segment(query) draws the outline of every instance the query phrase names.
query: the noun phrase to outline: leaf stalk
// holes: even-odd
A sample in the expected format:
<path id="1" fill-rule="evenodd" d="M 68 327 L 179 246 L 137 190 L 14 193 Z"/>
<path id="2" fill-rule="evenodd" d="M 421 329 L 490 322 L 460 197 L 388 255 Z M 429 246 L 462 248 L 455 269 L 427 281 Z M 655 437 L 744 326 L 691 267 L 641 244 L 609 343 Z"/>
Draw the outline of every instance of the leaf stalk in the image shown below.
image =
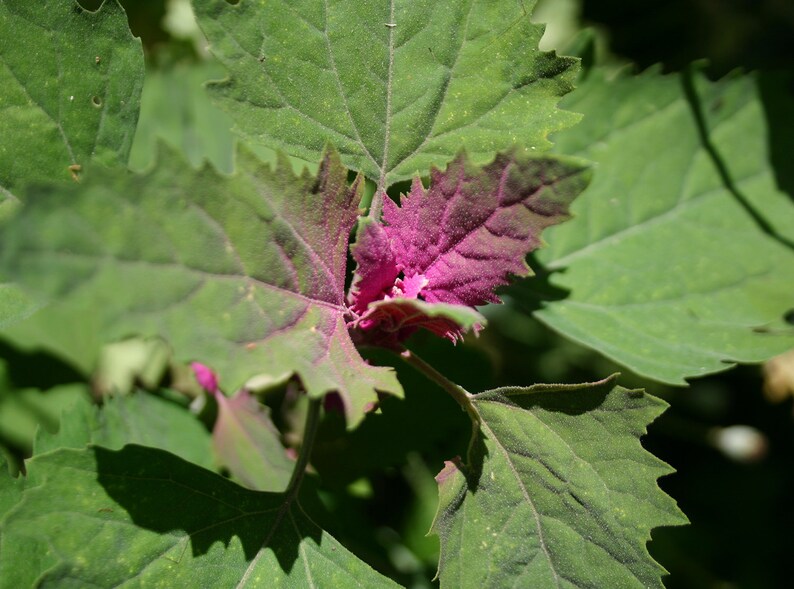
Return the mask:
<path id="1" fill-rule="evenodd" d="M 310 399 L 304 430 L 304 435 L 297 461 L 293 470 L 291 478 L 285 492 L 286 495 L 292 497 L 297 494 L 306 471 L 313 448 L 320 419 L 322 399 Z"/>
<path id="2" fill-rule="evenodd" d="M 473 395 L 459 385 L 451 381 L 432 366 L 410 350 L 403 348 L 400 352 L 400 357 L 406 362 L 418 370 L 438 385 L 453 398 L 470 417 L 475 427 L 478 428 L 481 420 L 479 414 L 471 400 Z"/>

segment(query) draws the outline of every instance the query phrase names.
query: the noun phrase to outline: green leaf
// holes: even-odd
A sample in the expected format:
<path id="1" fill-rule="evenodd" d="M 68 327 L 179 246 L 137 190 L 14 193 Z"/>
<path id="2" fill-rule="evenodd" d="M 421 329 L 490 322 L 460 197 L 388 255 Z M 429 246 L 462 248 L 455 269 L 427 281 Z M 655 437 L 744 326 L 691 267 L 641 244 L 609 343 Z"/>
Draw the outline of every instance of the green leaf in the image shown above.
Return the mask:
<path id="1" fill-rule="evenodd" d="M 192 64 L 178 63 L 167 69 L 152 68 L 147 72 L 141 98 L 140 116 L 130 154 L 130 167 L 137 170 L 143 170 L 154 164 L 158 140 L 162 138 L 170 147 L 180 150 L 194 167 L 200 167 L 206 159 L 220 171 L 230 174 L 233 170 L 234 145 L 231 130 L 232 123 L 228 116 L 211 104 L 203 85 L 207 80 L 222 77 L 223 67 L 211 61 Z"/>
<path id="2" fill-rule="evenodd" d="M 11 476 L 6 460 L 0 455 L 0 521 L 8 511 L 20 500 L 22 492 L 22 487 L 18 480 Z M 3 541 L 0 538 L 0 546 Z M 0 560 L 2 560 L 2 554 L 0 554 Z"/>
<path id="3" fill-rule="evenodd" d="M 559 97 L 571 90 L 579 62 L 537 50 L 544 28 L 529 21 L 536 0 L 496 3 L 485 0 L 452 1 L 408 0 L 342 2 L 282 1 L 263 3 L 244 0 L 232 6 L 225 0 L 201 0 L 194 2 L 197 20 L 211 43 L 211 49 L 229 71 L 227 79 L 215 86 L 214 96 L 235 121 L 239 132 L 251 141 L 285 149 L 290 154 L 315 162 L 329 141 L 341 153 L 344 164 L 385 186 L 436 166 L 443 167 L 463 146 L 475 163 L 490 163 L 495 153 L 516 146 L 527 152 L 549 148 L 548 134 L 573 124 L 579 117 L 556 108 Z"/>
<path id="4" fill-rule="evenodd" d="M 287 457 L 286 451 L 279 438 L 279 434 L 269 417 L 269 411 L 258 402 L 246 389 L 242 389 L 231 399 L 219 392 L 214 395 L 218 403 L 218 414 L 213 431 L 213 446 L 222 465 L 228 468 L 234 478 L 250 489 L 265 491 L 283 491 L 289 482 L 296 463 Z"/>
<path id="5" fill-rule="evenodd" d="M 165 452 L 137 446 L 128 446 L 117 452 L 98 447 L 81 450 L 67 449 L 31 458 L 22 498 L 0 522 L 0 586 L 4 589 L 33 586 L 150 587 L 155 586 L 216 588 L 238 586 L 297 587 L 397 587 L 394 583 L 375 572 L 307 518 L 294 496 L 250 491 Z"/>
<path id="6" fill-rule="evenodd" d="M 274 171 L 246 152 L 239 156 L 237 174 L 225 177 L 208 168 L 197 171 L 167 152 L 156 169 L 142 176 L 97 170 L 84 185 L 55 190 L 42 187 L 32 191 L 15 222 L 4 230 L 2 251 L 5 267 L 18 279 L 52 295 L 55 303 L 44 312 L 56 319 L 39 328 L 38 341 L 89 367 L 94 361 L 98 347 L 89 343 L 123 338 L 131 334 L 160 335 L 173 346 L 177 360 L 197 360 L 211 364 L 221 377 L 222 389 L 237 390 L 251 375 L 296 372 L 310 395 L 317 398 L 332 390 L 341 393 L 350 428 L 363 418 L 364 408 L 376 398 L 375 390 L 401 395 L 401 389 L 392 370 L 367 365 L 353 346 L 345 326 L 344 279 L 349 233 L 356 219 L 360 182 L 348 188 L 345 171 L 334 154 L 327 155 L 316 179 L 307 173 L 297 178 L 287 162 Z"/>
<path id="7" fill-rule="evenodd" d="M 5 388 L 0 389 L 0 438 L 27 451 L 31 449 L 37 431 L 41 426 L 51 431 L 56 429 L 62 412 L 81 400 L 87 400 L 88 388 L 86 384 L 64 384 L 45 391 L 32 388 L 19 389 Z"/>
<path id="8" fill-rule="evenodd" d="M 197 465 L 212 470 L 214 466 L 210 434 L 199 420 L 186 409 L 153 394 L 138 392 L 133 394 L 108 397 L 100 409 L 84 397 L 61 416 L 59 432 L 52 434 L 40 431 L 35 443 L 34 454 L 38 455 L 64 448 L 82 449 L 90 443 L 112 449 L 118 449 L 127 444 L 139 444 L 165 450 Z"/>
<path id="9" fill-rule="evenodd" d="M 27 181 L 60 180 L 71 182 L 92 159 L 105 163 L 126 162 L 136 124 L 143 73 L 143 55 L 140 41 L 130 33 L 124 11 L 115 0 L 109 0 L 96 12 L 85 11 L 75 1 L 59 0 L 0 0 L 0 212 L 13 200 L 19 184 Z"/>
<path id="10" fill-rule="evenodd" d="M 137 120 L 140 91 L 143 79 L 143 56 L 140 41 L 131 35 L 124 12 L 115 0 L 110 0 L 97 12 L 84 11 L 76 2 L 57 0 L 30 2 L 24 0 L 0 0 L 0 222 L 5 221 L 19 202 L 18 185 L 28 181 L 59 180 L 69 182 L 79 177 L 88 161 L 126 162 Z M 0 328 L 26 317 L 36 309 L 36 303 L 12 283 L 4 282 L 0 284 Z"/>
<path id="11" fill-rule="evenodd" d="M 26 294 L 22 288 L 15 284 L 14 283 L 0 283 L 0 328 L 3 328 L 27 317 L 37 309 L 38 305 L 31 297 Z"/>
<path id="12" fill-rule="evenodd" d="M 549 246 L 537 256 L 550 270 L 561 270 L 551 276 L 552 284 L 570 292 L 568 296 L 548 304 L 536 314 L 546 324 L 570 338 L 596 350 L 644 376 L 672 384 L 685 384 L 685 378 L 722 371 L 735 362 L 759 362 L 794 346 L 792 331 L 779 325 L 785 312 L 794 306 L 794 251 L 784 241 L 769 234 L 741 201 L 748 201 L 784 235 L 794 234 L 794 210 L 789 197 L 777 189 L 765 144 L 769 131 L 752 78 L 735 78 L 712 84 L 697 76 L 695 111 L 688 100 L 685 79 L 649 72 L 639 76 L 607 80 L 595 70 L 565 104 L 586 115 L 582 125 L 557 137 L 559 151 L 594 159 L 598 168 L 591 186 L 573 205 L 574 220 L 548 231 Z M 707 114 L 706 144 L 694 114 L 699 110 Z M 512 293 L 518 301 L 529 300 L 520 289 L 533 287 L 530 281 Z M 725 159 L 717 160 L 709 144 Z"/>
<path id="13" fill-rule="evenodd" d="M 528 388 L 502 388 L 475 395 L 470 399 L 481 420 L 480 432 L 471 449 L 467 466 L 450 461 L 438 476 L 440 503 L 433 529 L 441 538 L 440 576 L 442 587 L 597 587 L 663 587 L 660 577 L 664 569 L 652 560 L 645 546 L 653 526 L 680 525 L 686 521 L 671 499 L 657 487 L 656 479 L 672 470 L 643 449 L 639 441 L 648 423 L 663 411 L 666 404 L 639 391 L 630 391 L 615 385 L 614 378 L 587 385 L 538 385 Z"/>

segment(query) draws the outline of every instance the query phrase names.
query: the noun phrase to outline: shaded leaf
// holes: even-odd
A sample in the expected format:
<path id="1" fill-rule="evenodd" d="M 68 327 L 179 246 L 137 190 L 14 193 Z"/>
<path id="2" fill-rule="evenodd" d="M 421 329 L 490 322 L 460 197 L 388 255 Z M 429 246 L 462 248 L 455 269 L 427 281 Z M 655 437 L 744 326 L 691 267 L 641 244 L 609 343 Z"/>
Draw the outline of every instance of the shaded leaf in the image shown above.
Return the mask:
<path id="1" fill-rule="evenodd" d="M 34 585 L 114 587 L 124 584 L 147 587 L 157 585 L 216 588 L 235 586 L 302 587 L 395 587 L 394 583 L 376 573 L 308 519 L 293 496 L 250 491 L 163 451 L 131 445 L 117 452 L 98 447 L 81 450 L 65 449 L 30 459 L 22 499 L 0 521 L 0 588 L 14 588 Z"/>
<path id="2" fill-rule="evenodd" d="M 67 410 L 80 400 L 87 400 L 88 388 L 85 384 L 65 384 L 46 390 L 31 388 L 16 389 L 4 386 L 0 393 L 0 439 L 11 443 L 28 453 L 31 449 L 37 432 L 41 428 L 52 431 L 57 429 L 62 411 Z"/>
<path id="3" fill-rule="evenodd" d="M 347 187 L 346 172 L 335 155 L 328 154 L 316 179 L 307 174 L 296 178 L 287 163 L 272 171 L 250 154 L 241 153 L 235 176 L 222 176 L 208 168 L 196 172 L 171 154 L 163 154 L 160 166 L 143 176 L 96 171 L 94 180 L 67 192 L 41 187 L 32 192 L 16 222 L 4 230 L 3 257 L 7 271 L 57 299 L 47 311 L 49 331 L 40 329 L 37 341 L 90 367 L 97 346 L 81 345 L 75 336 L 101 342 L 135 334 L 163 336 L 172 346 L 178 359 L 207 361 L 220 373 L 222 389 L 235 390 L 254 374 L 296 372 L 311 396 L 318 397 L 332 390 L 340 392 L 351 428 L 363 417 L 363 408 L 375 398 L 375 391 L 402 393 L 392 370 L 368 366 L 355 349 L 345 327 L 344 276 L 349 232 L 356 219 L 360 183 Z"/>
<path id="4" fill-rule="evenodd" d="M 507 283 L 511 275 L 526 276 L 531 272 L 524 259 L 527 254 L 540 246 L 542 230 L 567 219 L 568 204 L 588 185 L 589 171 L 583 163 L 550 157 L 528 158 L 503 153 L 483 169 L 470 164 L 463 153 L 444 170 L 432 169 L 430 189 L 425 190 L 419 178 L 415 178 L 410 193 L 401 198 L 400 207 L 388 198 L 384 202 L 383 227 L 372 222 L 362 225 L 352 253 L 358 265 L 350 295 L 351 307 L 362 316 L 357 324 L 364 330 L 376 328 L 397 333 L 403 325 L 397 321 L 404 313 L 395 307 L 410 299 L 468 307 L 499 301 L 494 289 Z M 450 328 L 430 329 L 442 336 L 447 331 L 453 341 L 459 337 L 461 328 L 450 322 Z M 408 336 L 419 320 L 406 326 Z"/>
<path id="5" fill-rule="evenodd" d="M 662 567 L 652 560 L 645 546 L 653 526 L 680 525 L 686 521 L 672 500 L 657 487 L 656 480 L 671 469 L 643 449 L 638 440 L 648 424 L 664 410 L 666 404 L 639 391 L 630 391 L 614 385 L 614 378 L 585 385 L 538 385 L 528 388 L 504 388 L 477 394 L 470 399 L 482 422 L 466 466 L 457 461 L 449 462 L 438 476 L 440 503 L 433 529 L 442 539 L 439 571 L 442 587 L 614 587 L 661 588 Z"/>
<path id="6" fill-rule="evenodd" d="M 526 152 L 548 148 L 547 134 L 573 124 L 579 117 L 556 108 L 557 99 L 570 90 L 578 67 L 576 59 L 559 57 L 536 49 L 544 28 L 529 21 L 535 0 L 511 3 L 397 0 L 345 3 L 277 1 L 264 4 L 244 0 L 232 6 L 224 0 L 194 1 L 197 18 L 211 45 L 211 49 L 229 71 L 228 79 L 216 85 L 214 94 L 221 106 L 228 111 L 245 137 L 314 162 L 328 141 L 338 149 L 345 164 L 377 181 L 381 188 L 448 161 L 464 146 L 477 163 L 489 162 L 496 152 L 517 146 Z"/>
<path id="7" fill-rule="evenodd" d="M 141 392 L 131 394 L 108 397 L 101 407 L 95 406 L 85 395 L 60 417 L 60 429 L 54 434 L 40 431 L 36 438 L 33 454 L 38 455 L 64 448 L 82 449 L 91 444 L 100 445 L 112 449 L 119 449 L 128 444 L 139 444 L 165 450 L 197 465 L 210 469 L 214 467 L 210 434 L 201 422 L 186 408 L 155 395 Z"/>
<path id="8" fill-rule="evenodd" d="M 289 482 L 295 463 L 287 457 L 286 451 L 279 438 L 279 433 L 270 419 L 268 410 L 264 407 L 246 390 L 242 389 L 230 398 L 218 391 L 215 395 L 218 405 L 218 414 L 213 431 L 213 446 L 222 466 L 228 468 L 233 477 L 247 488 L 264 491 L 283 491 Z"/>
<path id="9" fill-rule="evenodd" d="M 754 207 L 781 226 L 794 227 L 794 210 L 775 187 L 773 171 L 761 147 L 768 130 L 749 79 L 730 79 L 713 84 L 697 78 L 698 109 L 711 112 L 707 138 L 724 158 L 731 187 L 704 141 L 680 76 L 661 76 L 651 71 L 635 78 L 623 77 L 608 81 L 595 70 L 565 104 L 585 114 L 585 121 L 571 132 L 558 135 L 558 149 L 594 160 L 599 167 L 593 183 L 573 207 L 574 220 L 548 233 L 550 247 L 539 252 L 539 259 L 554 271 L 550 281 L 571 294 L 538 310 L 537 317 L 559 332 L 598 351 L 642 375 L 672 384 L 685 384 L 683 379 L 727 369 L 733 362 L 758 362 L 794 346 L 791 330 L 779 325 L 783 314 L 794 305 L 794 251 L 762 229 L 734 192 L 747 193 Z M 737 116 L 715 118 L 713 106 L 721 95 L 723 106 Z M 512 292 L 517 301 L 528 300 L 520 291 L 533 285 L 528 282 Z"/>

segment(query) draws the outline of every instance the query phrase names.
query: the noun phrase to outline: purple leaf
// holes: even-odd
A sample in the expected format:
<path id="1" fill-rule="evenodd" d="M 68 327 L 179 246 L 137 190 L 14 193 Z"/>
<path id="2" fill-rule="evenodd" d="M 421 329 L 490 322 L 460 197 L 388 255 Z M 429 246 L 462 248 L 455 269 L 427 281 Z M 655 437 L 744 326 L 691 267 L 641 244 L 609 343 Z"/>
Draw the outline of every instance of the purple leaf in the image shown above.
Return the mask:
<path id="1" fill-rule="evenodd" d="M 414 179 L 410 193 L 402 197 L 400 207 L 388 198 L 384 199 L 384 226 L 368 221 L 360 227 L 353 254 L 358 266 L 350 296 L 351 309 L 360 316 L 355 325 L 365 332 L 377 328 L 384 333 L 372 338 L 382 345 L 384 340 L 403 339 L 419 326 L 455 341 L 467 327 L 480 328 L 481 322 L 463 325 L 448 317 L 446 327 L 439 327 L 439 316 L 425 322 L 415 313 L 410 314 L 410 321 L 399 318 L 406 311 L 388 302 L 416 299 L 430 303 L 445 303 L 469 308 L 491 302 L 500 302 L 494 291 L 499 286 L 507 284 L 511 275 L 526 276 L 531 274 L 524 257 L 542 244 L 540 236 L 543 229 L 568 219 L 568 205 L 587 185 L 589 174 L 584 164 L 558 157 L 520 158 L 512 154 L 500 154 L 490 165 L 480 168 L 467 162 L 465 154 L 461 154 L 443 172 L 434 168 L 431 172 L 431 187 L 426 191 L 418 177 Z"/>
<path id="2" fill-rule="evenodd" d="M 228 398 L 219 391 L 214 394 L 218 405 L 218 414 L 213 430 L 213 444 L 220 464 L 229 470 L 233 477 L 247 487 L 255 490 L 279 492 L 285 489 L 291 476 L 293 465 L 280 441 L 278 431 L 272 423 L 266 410 L 247 390 L 243 389 L 232 398 Z"/>

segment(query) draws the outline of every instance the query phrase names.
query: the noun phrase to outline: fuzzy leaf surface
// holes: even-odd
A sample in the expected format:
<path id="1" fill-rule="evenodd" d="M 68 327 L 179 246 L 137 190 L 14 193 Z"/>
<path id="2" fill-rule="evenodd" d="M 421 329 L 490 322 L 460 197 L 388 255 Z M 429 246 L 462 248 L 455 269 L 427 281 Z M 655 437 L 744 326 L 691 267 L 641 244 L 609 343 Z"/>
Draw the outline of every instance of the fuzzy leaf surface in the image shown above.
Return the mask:
<path id="1" fill-rule="evenodd" d="M 475 395 L 471 401 L 481 418 L 481 429 L 465 465 L 450 461 L 437 477 L 440 501 L 433 529 L 441 538 L 440 577 L 442 587 L 537 587 L 596 588 L 611 587 L 662 588 L 662 567 L 653 561 L 645 548 L 652 527 L 686 523 L 674 502 L 657 487 L 656 479 L 672 470 L 643 449 L 639 440 L 648 425 L 667 405 L 641 391 L 630 391 L 615 385 L 612 378 L 597 383 L 581 385 L 538 385 L 528 388 L 502 388 Z"/>
<path id="2" fill-rule="evenodd" d="M 381 188 L 437 165 L 444 165 L 464 146 L 478 164 L 490 161 L 495 153 L 516 146 L 527 152 L 549 148 L 548 134 L 574 124 L 579 116 L 557 109 L 558 98 L 571 90 L 579 62 L 537 50 L 544 28 L 529 21 L 535 1 L 496 3 L 485 0 L 452 1 L 406 0 L 344 2 L 282 1 L 263 3 L 244 0 L 232 6 L 224 0 L 197 0 L 194 4 L 197 18 L 215 53 L 228 70 L 228 78 L 215 87 L 215 97 L 236 122 L 238 131 L 249 139 L 315 162 L 328 142 L 341 152 L 343 163 L 377 181 Z"/>
<path id="3" fill-rule="evenodd" d="M 394 583 L 375 572 L 317 526 L 303 512 L 296 499 L 289 495 L 250 491 L 164 451 L 128 445 L 118 452 L 102 448 L 64 449 L 35 457 L 28 462 L 28 477 L 13 482 L 22 495 L 0 522 L 0 587 L 7 589 L 32 586 L 129 587 L 293 587 L 397 587 Z"/>
<path id="4" fill-rule="evenodd" d="M 525 261 L 526 255 L 541 245 L 541 231 L 567 219 L 569 205 L 589 182 L 589 170 L 583 163 L 556 157 L 525 157 L 502 153 L 491 163 L 483 168 L 470 164 L 465 154 L 461 154 L 444 171 L 432 168 L 429 188 L 425 190 L 419 177 L 414 179 L 410 193 L 402 197 L 399 206 L 387 197 L 384 201 L 384 225 L 368 222 L 361 227 L 352 254 L 358 265 L 350 296 L 352 309 L 363 316 L 362 327 L 375 324 L 392 329 L 403 313 L 395 307 L 407 299 L 420 299 L 432 304 L 443 304 L 470 308 L 490 302 L 500 302 L 493 290 L 508 283 L 511 275 L 526 276 L 531 272 Z"/>
<path id="5" fill-rule="evenodd" d="M 86 166 L 91 159 L 106 163 L 126 163 L 135 130 L 144 71 L 143 53 L 140 41 L 131 34 L 124 11 L 115 0 L 107 0 L 98 12 L 84 11 L 75 1 L 49 0 L 30 2 L 23 0 L 0 0 L 0 210 L 9 201 L 18 198 L 16 188 L 21 182 L 59 180 L 72 182 L 71 172 L 81 176 L 81 169 L 70 171 L 69 166 Z"/>
<path id="6" fill-rule="evenodd" d="M 99 343 L 132 335 L 160 335 L 173 346 L 177 359 L 205 361 L 219 372 L 223 390 L 237 390 L 253 374 L 296 372 L 311 396 L 319 397 L 332 390 L 340 392 L 351 428 L 363 417 L 363 408 L 375 398 L 375 390 L 402 394 L 393 371 L 367 365 L 355 349 L 345 326 L 344 281 L 348 236 L 357 215 L 358 185 L 347 187 L 346 172 L 335 155 L 328 154 L 316 179 L 307 173 L 297 178 L 286 162 L 274 171 L 249 154 L 240 154 L 237 174 L 225 177 L 208 168 L 197 171 L 172 154 L 164 153 L 159 166 L 143 176 L 96 171 L 97 179 L 70 189 L 40 188 L 31 193 L 17 220 L 2 232 L 4 268 L 21 281 L 50 295 L 55 301 L 46 311 L 51 329 L 25 335 L 89 367 L 98 348 L 73 339 L 81 336 Z"/>
<path id="7" fill-rule="evenodd" d="M 607 81 L 596 70 L 569 99 L 566 106 L 585 114 L 584 122 L 571 132 L 558 135 L 559 150 L 594 160 L 599 168 L 593 183 L 572 208 L 574 220 L 549 232 L 550 247 L 539 252 L 539 259 L 553 271 L 552 284 L 570 292 L 561 300 L 550 302 L 536 314 L 542 321 L 563 334 L 598 351 L 641 375 L 672 384 L 684 384 L 686 378 L 721 371 L 736 362 L 759 362 L 794 346 L 791 328 L 780 325 L 784 313 L 794 306 L 794 250 L 764 230 L 740 202 L 746 200 L 784 236 L 794 234 L 794 211 L 790 197 L 778 188 L 768 149 L 770 132 L 753 78 L 730 78 L 714 84 L 694 75 L 695 105 L 707 118 L 703 137 L 680 76 L 661 76 L 654 72 Z M 526 284 L 511 292 L 520 305 Z"/>
<path id="8" fill-rule="evenodd" d="M 6 219 L 19 202 L 18 186 L 23 182 L 41 180 L 73 182 L 69 166 L 85 166 L 91 158 L 106 162 L 126 160 L 134 133 L 143 74 L 143 56 L 140 41 L 131 35 L 124 12 L 115 0 L 106 2 L 102 10 L 93 13 L 82 10 L 76 2 L 56 1 L 27 2 L 23 0 L 0 0 L 0 223 Z M 0 282 L 0 328 L 24 318 L 36 310 L 37 304 L 14 283 Z"/>
<path id="9" fill-rule="evenodd" d="M 219 392 L 215 394 L 218 405 L 218 416 L 214 426 L 212 435 L 215 452 L 221 464 L 228 469 L 232 476 L 247 488 L 264 491 L 283 491 L 289 482 L 295 463 L 287 457 L 286 451 L 279 438 L 279 434 L 269 417 L 269 412 L 247 390 L 243 389 L 230 398 Z"/>

